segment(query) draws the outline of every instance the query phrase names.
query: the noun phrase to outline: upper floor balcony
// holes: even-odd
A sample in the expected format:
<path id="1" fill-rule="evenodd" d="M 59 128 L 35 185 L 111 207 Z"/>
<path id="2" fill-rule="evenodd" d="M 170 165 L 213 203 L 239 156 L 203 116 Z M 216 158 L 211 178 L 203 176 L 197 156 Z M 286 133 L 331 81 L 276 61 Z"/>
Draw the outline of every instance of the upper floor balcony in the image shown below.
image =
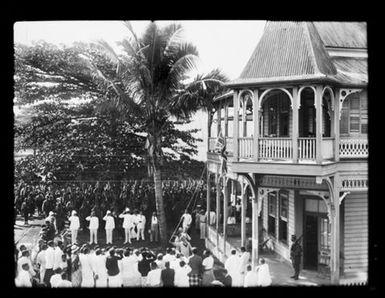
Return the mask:
<path id="1" fill-rule="evenodd" d="M 367 121 L 367 98 L 366 91 L 355 89 L 333 89 L 328 86 L 312 86 L 285 88 L 244 90 L 240 92 L 234 92 L 218 102 L 218 107 L 209 117 L 209 129 L 208 152 L 215 152 L 216 136 L 221 132 L 225 137 L 227 154 L 237 161 L 248 160 L 263 162 L 326 163 L 343 159 L 360 159 L 368 157 Z"/>

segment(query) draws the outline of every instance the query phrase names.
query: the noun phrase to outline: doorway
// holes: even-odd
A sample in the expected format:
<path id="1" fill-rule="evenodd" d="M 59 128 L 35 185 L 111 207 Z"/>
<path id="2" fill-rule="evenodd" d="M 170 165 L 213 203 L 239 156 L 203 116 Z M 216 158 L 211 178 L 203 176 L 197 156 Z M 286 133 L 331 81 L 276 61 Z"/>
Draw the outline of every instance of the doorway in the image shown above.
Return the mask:
<path id="1" fill-rule="evenodd" d="M 305 214 L 305 226 L 303 255 L 304 261 L 304 268 L 306 269 L 317 270 L 318 262 L 318 216 L 315 215 Z"/>

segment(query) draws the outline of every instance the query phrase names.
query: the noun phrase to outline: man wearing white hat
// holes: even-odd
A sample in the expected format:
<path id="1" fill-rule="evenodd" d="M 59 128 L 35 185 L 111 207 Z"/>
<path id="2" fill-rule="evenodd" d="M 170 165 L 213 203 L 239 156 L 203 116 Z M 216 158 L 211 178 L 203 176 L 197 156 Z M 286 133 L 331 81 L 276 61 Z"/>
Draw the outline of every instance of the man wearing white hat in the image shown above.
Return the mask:
<path id="1" fill-rule="evenodd" d="M 70 224 L 69 228 L 71 232 L 71 242 L 72 244 L 77 243 L 77 239 L 78 231 L 80 227 L 80 223 L 79 218 L 77 215 L 77 211 L 73 210 L 71 215 L 69 218 Z"/>
<path id="2" fill-rule="evenodd" d="M 99 220 L 97 216 L 95 215 L 95 211 L 92 211 L 90 216 L 86 217 L 86 220 L 90 222 L 89 226 L 90 234 L 90 244 L 93 244 L 94 241 L 96 245 L 97 243 L 97 232 L 99 225 Z"/>
<path id="3" fill-rule="evenodd" d="M 106 244 L 112 244 L 113 229 L 115 228 L 115 222 L 110 210 L 107 210 L 107 212 L 105 216 L 103 218 L 104 221 L 106 221 L 105 227 L 106 233 Z"/>
<path id="4" fill-rule="evenodd" d="M 131 244 L 131 237 L 132 239 L 131 231 L 134 227 L 133 216 L 130 212 L 130 209 L 128 208 L 127 207 L 123 213 L 119 215 L 119 218 L 123 218 L 123 227 L 125 231 L 125 240 L 124 244 L 128 243 L 127 242 Z"/>

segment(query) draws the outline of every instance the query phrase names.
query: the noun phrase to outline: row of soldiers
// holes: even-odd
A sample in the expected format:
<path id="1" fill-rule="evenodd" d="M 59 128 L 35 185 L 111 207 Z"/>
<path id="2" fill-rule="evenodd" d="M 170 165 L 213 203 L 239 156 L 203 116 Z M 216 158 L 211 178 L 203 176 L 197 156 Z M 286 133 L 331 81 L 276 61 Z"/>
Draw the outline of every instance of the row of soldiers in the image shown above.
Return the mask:
<path id="1" fill-rule="evenodd" d="M 38 215 L 48 217 L 51 211 L 55 212 L 57 229 L 60 231 L 64 228 L 66 219 L 69 217 L 72 210 L 76 210 L 81 218 L 80 224 L 82 229 L 87 228 L 87 222 L 85 219 L 93 210 L 100 220 L 109 209 L 115 215 L 121 214 L 125 208 L 142 210 L 146 217 L 151 216 L 152 212 L 156 210 L 154 188 L 153 183 L 135 180 L 137 181 L 125 181 L 118 183 L 83 183 L 79 184 L 71 183 L 62 184 L 58 183 L 42 183 L 34 185 L 30 185 L 20 182 L 15 188 L 15 218 L 18 213 L 24 216 L 25 223 L 28 224 L 28 219 L 37 211 Z M 166 213 L 166 221 L 172 224 L 177 223 L 187 204 L 194 195 L 194 205 L 201 205 L 205 203 L 206 195 L 206 185 L 201 181 L 194 181 L 164 181 L 162 186 Z"/>

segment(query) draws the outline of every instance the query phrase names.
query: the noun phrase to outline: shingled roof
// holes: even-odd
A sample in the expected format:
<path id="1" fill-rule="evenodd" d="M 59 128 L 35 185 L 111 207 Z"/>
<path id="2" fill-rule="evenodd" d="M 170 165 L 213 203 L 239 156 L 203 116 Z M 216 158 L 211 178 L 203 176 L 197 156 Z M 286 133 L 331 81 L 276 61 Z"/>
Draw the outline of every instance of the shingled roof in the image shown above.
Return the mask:
<path id="1" fill-rule="evenodd" d="M 350 48 L 354 47 L 359 48 L 366 46 L 366 27 L 357 22 L 350 28 L 348 23 L 338 27 L 339 22 L 334 22 L 330 24 L 307 22 L 266 22 L 264 33 L 239 78 L 227 83 L 228 87 L 251 84 L 292 81 L 325 80 L 349 84 L 365 84 L 368 76 L 363 73 L 359 76 L 354 76 L 350 79 L 349 71 L 337 69 L 343 64 L 343 68 L 351 64 L 361 72 L 364 68 L 362 61 L 348 61 L 347 63 L 341 62 L 341 59 L 335 61 L 328 54 L 326 47 L 337 47 Z M 350 38 L 358 37 L 356 41 L 351 41 Z M 335 30 L 337 36 L 333 36 L 333 28 Z M 345 36 L 345 29 L 347 32 Z"/>

